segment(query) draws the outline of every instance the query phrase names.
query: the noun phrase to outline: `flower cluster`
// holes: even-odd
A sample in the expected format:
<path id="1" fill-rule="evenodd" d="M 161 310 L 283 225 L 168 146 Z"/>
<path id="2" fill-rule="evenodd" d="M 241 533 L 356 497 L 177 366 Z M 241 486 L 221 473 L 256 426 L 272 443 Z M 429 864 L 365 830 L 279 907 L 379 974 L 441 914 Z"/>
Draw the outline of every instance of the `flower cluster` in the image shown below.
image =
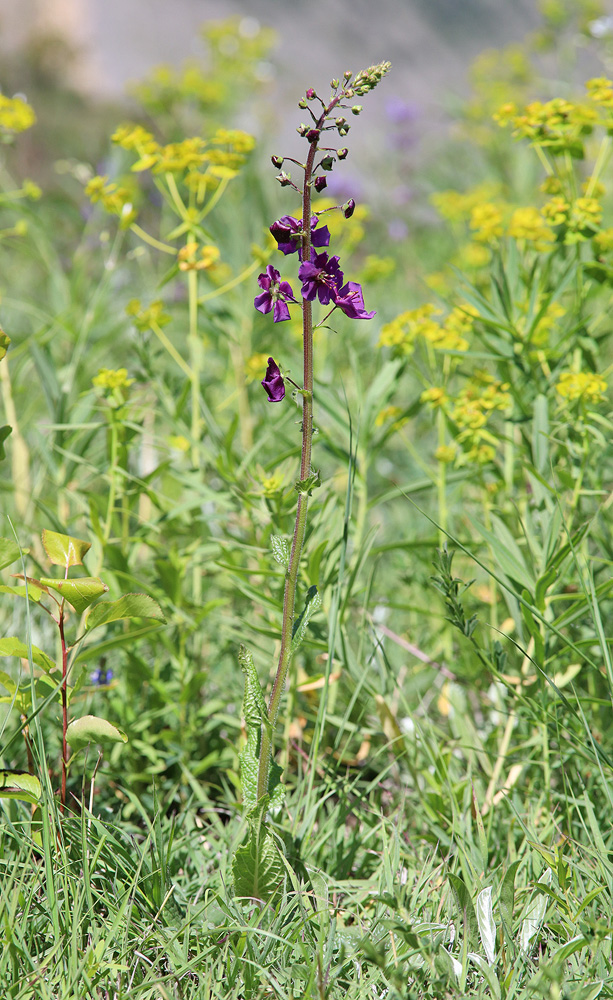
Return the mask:
<path id="1" fill-rule="evenodd" d="M 583 403 L 598 403 L 602 401 L 608 384 L 603 377 L 595 373 L 589 372 L 572 372 L 568 371 L 560 373 L 556 386 L 556 390 L 561 397 L 569 403 L 579 401 Z"/>
<path id="2" fill-rule="evenodd" d="M 478 314 L 476 309 L 468 305 L 455 307 L 442 322 L 432 318 L 442 311 L 430 303 L 415 309 L 404 312 L 387 324 L 382 327 L 378 346 L 391 346 L 395 355 L 399 356 L 412 354 L 417 337 L 421 337 L 437 350 L 465 352 L 470 344 L 466 338 L 472 328 L 475 318 Z"/>
<path id="3" fill-rule="evenodd" d="M 16 133 L 24 131 L 28 129 L 34 125 L 36 121 L 36 116 L 34 111 L 26 101 L 19 97 L 9 98 L 0 93 L 0 130 L 10 133 Z"/>
<path id="4" fill-rule="evenodd" d="M 338 111 L 346 109 L 356 116 L 362 111 L 361 105 L 350 106 L 343 102 L 372 90 L 389 69 L 389 63 L 383 63 L 355 75 L 347 70 L 342 85 L 339 80 L 331 81 L 332 95 L 327 103 L 310 87 L 299 103 L 300 108 L 309 112 L 313 123 L 300 125 L 296 131 L 309 142 L 309 153 L 305 164 L 298 164 L 304 171 L 304 183 L 302 193 L 291 180 L 291 175 L 284 170 L 285 157 L 274 155 L 271 162 L 280 172 L 276 178 L 283 187 L 290 187 L 302 194 L 303 210 L 300 218 L 288 215 L 282 216 L 270 226 L 270 232 L 283 256 L 297 254 L 301 301 L 297 299 L 291 285 L 270 263 L 257 279 L 261 291 L 254 299 L 255 309 L 265 314 L 272 312 L 274 323 L 291 319 L 290 305 L 299 305 L 303 309 L 305 341 L 312 336 L 311 310 L 305 311 L 305 304 L 317 301 L 328 310 L 321 324 L 337 309 L 351 319 L 371 319 L 376 313 L 366 310 L 361 286 L 357 281 L 345 280 L 339 256 L 329 254 L 330 231 L 327 225 L 320 225 L 319 212 L 311 209 L 312 192 L 321 193 L 327 186 L 326 173 L 332 170 L 336 161 L 345 159 L 348 153 L 346 148 L 336 149 L 319 145 L 324 132 L 335 130 L 342 139 L 346 136 L 350 128 L 347 118 Z M 269 401 L 279 401 L 284 395 L 283 378 L 275 361 L 269 357 L 266 376 L 262 383 L 268 394 Z M 353 198 L 342 204 L 319 210 L 328 212 L 336 209 L 348 220 L 357 209 Z M 314 113 L 310 105 L 321 105 L 319 114 Z"/>

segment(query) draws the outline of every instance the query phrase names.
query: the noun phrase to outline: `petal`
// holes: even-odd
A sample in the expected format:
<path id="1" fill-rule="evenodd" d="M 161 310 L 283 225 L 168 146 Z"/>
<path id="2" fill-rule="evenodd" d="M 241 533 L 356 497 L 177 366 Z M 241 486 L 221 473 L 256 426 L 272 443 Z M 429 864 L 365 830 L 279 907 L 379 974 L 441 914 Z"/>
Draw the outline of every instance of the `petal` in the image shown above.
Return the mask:
<path id="1" fill-rule="evenodd" d="M 270 312 L 272 308 L 272 297 L 269 291 L 265 291 L 254 298 L 254 305 L 257 310 L 264 314 Z"/>
<path id="2" fill-rule="evenodd" d="M 274 304 L 273 316 L 274 322 L 282 322 L 290 319 L 290 312 L 287 303 L 282 300 L 277 300 Z"/>

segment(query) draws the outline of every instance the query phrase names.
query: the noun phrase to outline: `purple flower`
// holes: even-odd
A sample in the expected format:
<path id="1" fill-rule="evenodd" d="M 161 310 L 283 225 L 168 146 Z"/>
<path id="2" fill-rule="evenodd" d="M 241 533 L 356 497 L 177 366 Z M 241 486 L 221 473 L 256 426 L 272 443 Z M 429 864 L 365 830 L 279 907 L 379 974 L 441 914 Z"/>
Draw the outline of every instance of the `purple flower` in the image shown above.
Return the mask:
<path id="1" fill-rule="evenodd" d="M 336 307 L 341 309 L 350 319 L 371 319 L 375 314 L 375 312 L 367 312 L 364 306 L 363 293 L 360 284 L 349 280 L 338 292 L 335 297 L 335 301 Z"/>
<path id="2" fill-rule="evenodd" d="M 285 395 L 285 385 L 278 366 L 272 357 L 268 357 L 268 365 L 265 378 L 261 383 L 268 394 L 268 402 L 276 402 L 281 401 Z"/>
<path id="3" fill-rule="evenodd" d="M 291 254 L 301 249 L 302 227 L 302 221 L 289 216 L 284 216 L 270 226 L 270 231 L 278 244 L 278 249 L 285 255 Z M 311 219 L 311 228 L 312 232 L 311 241 L 313 246 L 318 247 L 328 246 L 330 241 L 330 235 L 327 225 L 316 230 L 319 220 L 315 214 Z"/>
<path id="4" fill-rule="evenodd" d="M 280 281 L 280 272 L 271 265 L 267 265 L 266 274 L 262 273 L 258 277 L 258 285 L 264 291 L 254 298 L 254 307 L 263 314 L 269 313 L 272 309 L 274 322 L 280 322 L 290 319 L 290 314 L 287 301 L 296 302 L 292 289 L 287 281 Z"/>
<path id="5" fill-rule="evenodd" d="M 98 667 L 90 675 L 92 684 L 99 686 L 105 686 L 109 684 L 113 676 L 113 672 L 112 669 L 107 669 L 103 666 Z"/>
<path id="6" fill-rule="evenodd" d="M 299 278 L 303 282 L 301 292 L 304 299 L 311 301 L 318 297 L 320 302 L 324 305 L 328 305 L 331 300 L 335 302 L 337 293 L 343 281 L 343 273 L 340 269 L 338 256 L 329 257 L 325 252 L 314 256 L 311 261 L 302 263 L 299 269 Z"/>

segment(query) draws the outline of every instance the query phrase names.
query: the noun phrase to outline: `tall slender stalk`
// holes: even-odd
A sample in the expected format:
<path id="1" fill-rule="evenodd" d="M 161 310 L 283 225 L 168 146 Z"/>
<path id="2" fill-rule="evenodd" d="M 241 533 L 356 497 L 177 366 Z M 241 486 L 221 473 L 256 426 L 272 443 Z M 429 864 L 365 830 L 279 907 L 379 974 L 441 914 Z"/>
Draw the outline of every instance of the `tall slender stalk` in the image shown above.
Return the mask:
<path id="1" fill-rule="evenodd" d="M 305 284 L 302 291 L 303 333 L 303 363 L 302 412 L 300 477 L 297 485 L 298 497 L 293 538 L 285 578 L 280 647 L 276 673 L 261 731 L 257 792 L 258 800 L 268 793 L 274 735 L 282 695 L 291 661 L 298 573 L 305 539 L 309 497 L 312 486 L 313 397 L 314 393 L 313 362 L 313 317 L 312 302 L 315 298 L 318 280 L 327 287 L 327 294 L 319 297 L 321 302 L 331 307 L 325 318 L 337 307 L 352 318 L 371 318 L 364 308 L 361 289 L 356 283 L 349 282 L 341 289 L 343 275 L 338 268 L 338 258 L 329 259 L 324 253 L 319 275 L 314 276 L 313 288 L 305 293 Z M 312 127 L 301 125 L 298 131 L 310 143 L 306 163 L 298 164 L 303 170 L 300 258 L 303 263 L 298 275 L 302 278 L 304 265 L 320 259 L 313 253 L 311 196 L 313 186 L 320 191 L 325 185 L 325 178 L 313 178 L 317 153 L 326 153 L 320 164 L 324 170 L 331 169 L 335 151 L 327 147 L 320 149 L 320 140 L 325 131 L 336 128 L 342 138 L 350 129 L 342 116 L 330 125 L 332 112 L 347 99 L 365 94 L 376 85 L 389 68 L 388 62 L 359 73 L 350 85 L 351 73 L 346 73 L 343 84 L 332 80 L 333 95 L 326 105 L 311 88 L 298 106 L 309 110 L 313 123 Z M 288 317 L 287 300 L 278 273 L 269 267 L 268 276 L 260 275 L 260 286 L 268 292 L 267 312 L 280 300 L 285 301 L 286 316 L 275 315 L 275 320 Z M 318 118 L 306 102 L 319 100 L 323 108 Z M 289 185 L 300 191 L 283 172 L 278 176 L 283 186 Z M 354 202 L 350 202 L 342 209 L 347 218 L 353 212 Z M 351 108 L 353 114 L 360 114 L 361 106 Z M 338 156 L 343 160 L 348 152 L 344 150 Z M 273 163 L 277 164 L 282 158 L 273 157 Z"/>

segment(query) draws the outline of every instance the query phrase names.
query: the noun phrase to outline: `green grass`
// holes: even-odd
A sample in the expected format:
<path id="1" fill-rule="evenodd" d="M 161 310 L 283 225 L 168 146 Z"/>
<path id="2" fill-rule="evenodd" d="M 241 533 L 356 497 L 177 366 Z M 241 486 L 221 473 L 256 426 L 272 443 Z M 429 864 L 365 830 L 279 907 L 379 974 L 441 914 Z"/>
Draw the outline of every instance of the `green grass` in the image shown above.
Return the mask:
<path id="1" fill-rule="evenodd" d="M 612 379 L 608 232 L 613 226 L 610 194 L 598 194 L 602 220 L 578 233 L 569 219 L 546 247 L 508 233 L 515 209 L 544 206 L 545 161 L 574 205 L 587 178 L 607 182 L 609 140 L 602 122 L 585 138 L 584 161 L 516 143 L 491 120 L 490 100 L 530 100 L 555 86 L 535 75 L 516 80 L 512 53 L 475 86 L 476 104 L 457 109 L 469 141 L 442 139 L 431 162 L 426 153 L 415 184 L 424 193 L 406 244 L 391 242 L 374 210 L 332 236 L 347 275 L 362 280 L 371 323 L 341 319 L 315 333 L 315 462 L 323 483 L 314 493 L 298 583 L 298 609 L 314 585 L 322 602 L 293 661 L 276 740 L 286 798 L 267 826 L 282 856 L 283 885 L 266 903 L 237 897 L 231 861 L 247 836 L 238 756 L 247 741 L 238 645 L 249 646 L 265 692 L 272 684 L 282 610 L 284 569 L 274 556 L 293 532 L 301 414 L 292 398 L 270 407 L 259 385 L 270 353 L 296 376 L 303 361 L 294 322 L 274 326 L 252 308 L 257 272 L 280 257 L 264 248 L 268 224 L 297 207 L 289 191 L 273 188 L 264 141 L 201 224 L 174 238 L 178 210 L 159 175 L 131 172 L 132 153 L 107 145 L 109 178 L 133 186 L 143 230 L 179 250 L 190 237 L 220 247 L 222 271 L 170 271 L 175 261 L 84 198 L 85 170 L 74 168 L 53 187 L 45 160 L 43 197 L 33 204 L 20 196 L 20 135 L 2 162 L 0 206 L 0 319 L 12 342 L 0 368 L 7 437 L 2 465 L 2 586 L 20 584 L 10 574 L 55 575 L 40 539 L 43 528 L 88 540 L 92 549 L 70 575 L 101 576 L 112 599 L 143 592 L 159 604 L 166 620 L 124 619 L 105 624 L 75 645 L 70 662 L 70 716 L 100 715 L 127 734 L 128 742 L 78 753 L 69 766 L 67 808 L 59 804 L 62 724 L 58 674 L 1 650 L 1 767 L 39 775 L 39 803 L 0 795 L 0 994 L 12 1000 L 181 1000 L 274 998 L 570 1000 L 613 996 L 612 612 L 610 503 L 613 463 L 610 391 L 562 395 L 563 373 Z M 180 89 L 142 91 L 143 119 L 164 144 L 232 123 L 254 82 L 249 74 L 268 43 L 242 40 L 241 88 L 233 97 L 237 66 L 230 56 L 215 63 L 216 99 Z M 479 235 L 469 204 L 445 227 L 424 204 L 427 190 L 474 188 L 486 179 L 496 192 L 475 197 L 500 209 L 504 234 L 482 243 L 488 259 L 474 262 Z M 59 659 L 58 629 L 33 600 L 2 592 L 0 643 L 12 635 Z M 130 385 L 91 385 L 101 368 L 127 369 Z M 391 153 L 384 169 L 386 188 L 402 179 L 405 162 Z M 68 645 L 83 632 L 83 617 L 65 608 Z M 441 316 L 403 316 L 427 301 L 441 305 Z M 373 252 L 394 262 L 379 271 L 365 260 Z M 565 96 L 572 95 L 570 68 L 559 66 Z M 93 123 L 92 162 L 105 141 Z M 168 324 L 146 311 L 159 298 Z M 469 346 L 439 342 L 459 330 Z M 421 395 L 444 388 L 442 406 Z M 94 681 L 93 671 L 113 671 L 105 685 Z M 422 280 L 434 272 L 440 299 Z M 545 23 L 555 42 L 566 29 Z M 244 280 L 215 294 L 251 267 Z"/>

